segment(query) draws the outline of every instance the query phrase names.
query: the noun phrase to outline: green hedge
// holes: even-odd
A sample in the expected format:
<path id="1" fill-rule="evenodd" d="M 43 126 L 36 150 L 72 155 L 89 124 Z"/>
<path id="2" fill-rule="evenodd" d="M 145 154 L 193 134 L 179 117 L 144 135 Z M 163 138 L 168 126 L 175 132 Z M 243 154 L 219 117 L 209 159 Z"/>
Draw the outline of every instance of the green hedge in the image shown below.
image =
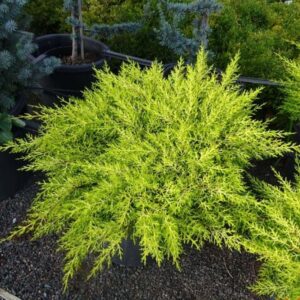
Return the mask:
<path id="1" fill-rule="evenodd" d="M 53 0 L 49 1 L 41 0 L 30 0 L 25 8 L 26 13 L 32 17 L 31 24 L 31 31 L 37 35 L 41 35 L 45 34 L 50 33 L 64 32 L 69 31 L 68 26 L 65 21 L 65 20 L 68 15 L 68 13 L 63 10 L 63 0 Z"/>

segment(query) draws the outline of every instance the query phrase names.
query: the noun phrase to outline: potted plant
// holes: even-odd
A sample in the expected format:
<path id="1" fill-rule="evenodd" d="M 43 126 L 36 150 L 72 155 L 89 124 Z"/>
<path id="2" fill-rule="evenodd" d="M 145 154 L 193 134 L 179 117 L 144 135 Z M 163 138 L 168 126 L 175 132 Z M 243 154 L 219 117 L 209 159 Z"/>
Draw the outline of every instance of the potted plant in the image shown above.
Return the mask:
<path id="1" fill-rule="evenodd" d="M 55 96 L 67 96 L 72 95 L 80 97 L 84 89 L 91 86 L 94 79 L 94 68 L 101 68 L 104 63 L 105 57 L 104 53 L 110 48 L 101 42 L 91 38 L 84 36 L 84 32 L 91 32 L 99 35 L 103 34 L 106 36 L 110 34 L 119 33 L 126 31 L 136 30 L 139 26 L 135 23 L 128 23 L 116 24 L 109 26 L 94 25 L 90 30 L 83 22 L 82 15 L 82 0 L 64 0 L 64 5 L 65 9 L 69 10 L 71 15 L 68 19 L 68 23 L 72 26 L 72 34 L 51 34 L 39 37 L 35 39 L 39 49 L 35 52 L 34 57 L 54 55 L 62 60 L 62 64 L 55 69 L 54 73 L 42 79 L 41 84 L 46 90 L 50 90 Z M 51 97 L 48 104 L 56 100 Z"/>
<path id="2" fill-rule="evenodd" d="M 22 9 L 27 1 L 9 0 L 3 0 L 0 5 L 0 103 L 0 143 L 1 145 L 12 139 L 16 136 L 20 137 L 26 129 L 25 123 L 16 117 L 23 111 L 26 104 L 26 99 L 24 96 L 24 90 L 42 75 L 50 73 L 53 69 L 59 63 L 57 59 L 49 58 L 35 63 L 31 63 L 30 58 L 31 53 L 35 51 L 36 47 L 32 42 L 33 37 L 32 34 L 24 32 L 18 30 L 20 25 L 16 21 L 21 19 Z M 1 172 L 0 181 L 0 201 L 12 195 L 25 183 L 26 173 L 19 172 L 18 168 L 24 164 L 20 161 L 17 161 L 15 156 L 5 152 L 0 154 L 0 168 Z"/>
<path id="3" fill-rule="evenodd" d="M 254 102 L 260 90 L 241 91 L 236 82 L 237 59 L 233 60 L 219 81 L 218 76 L 208 67 L 206 53 L 200 51 L 195 66 L 184 67 L 182 61 L 165 80 L 162 66 L 156 63 L 149 69 L 142 70 L 135 64 L 124 64 L 118 76 L 107 69 L 96 71 L 97 80 L 92 89 L 84 92 L 84 101 L 73 100 L 61 108 L 44 107 L 38 116 L 43 122 L 40 135 L 34 138 L 22 139 L 10 143 L 1 149 L 15 153 L 24 153 L 29 163 L 27 170 L 44 172 L 48 178 L 41 185 L 41 189 L 29 213 L 27 221 L 12 233 L 11 237 L 32 231 L 34 239 L 52 233 L 58 234 L 60 247 L 66 254 L 65 274 L 64 279 L 65 287 L 89 254 L 93 253 L 95 260 L 91 275 L 101 270 L 105 264 L 110 264 L 113 257 L 123 255 L 122 242 L 131 240 L 140 247 L 142 262 L 150 256 L 160 265 L 164 259 L 171 259 L 178 268 L 185 243 L 200 248 L 207 241 L 234 249 L 246 248 L 266 259 L 271 258 L 263 253 L 263 240 L 250 249 L 251 242 L 259 241 L 250 235 L 264 210 L 247 186 L 245 178 L 246 170 L 252 160 L 278 156 L 293 150 L 294 146 L 283 141 L 284 133 L 266 128 L 268 124 L 251 118 L 256 108 Z M 259 293 L 274 294 L 287 282 L 279 282 L 276 291 L 267 287 Z M 274 275 L 266 273 L 267 278 L 261 276 L 260 287 Z M 260 234 L 272 235 L 276 228 L 272 227 L 266 231 L 261 230 Z M 278 253 L 278 249 L 269 247 L 269 254 Z M 276 271 L 282 275 L 277 267 Z"/>

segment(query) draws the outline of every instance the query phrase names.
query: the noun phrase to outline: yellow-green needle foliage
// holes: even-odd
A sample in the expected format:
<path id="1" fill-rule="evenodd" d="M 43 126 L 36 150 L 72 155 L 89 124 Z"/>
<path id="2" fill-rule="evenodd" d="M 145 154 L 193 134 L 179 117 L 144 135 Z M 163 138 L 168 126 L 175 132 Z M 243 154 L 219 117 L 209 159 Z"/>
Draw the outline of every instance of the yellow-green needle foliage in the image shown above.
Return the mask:
<path id="1" fill-rule="evenodd" d="M 256 186 L 263 199 L 260 203 L 260 207 L 257 216 L 257 222 L 250 225 L 251 237 L 245 244 L 246 249 L 250 252 L 259 254 L 264 263 L 260 273 L 260 279 L 253 290 L 260 294 L 265 294 L 267 293 L 275 295 L 280 299 L 299 299 L 300 295 L 300 174 L 300 168 L 298 165 L 298 173 L 296 177 L 296 183 L 292 184 L 284 179 L 278 174 L 277 175 L 280 185 L 279 187 L 272 186 L 265 183 L 256 182 Z"/>
<path id="2" fill-rule="evenodd" d="M 35 238 L 52 233 L 60 235 L 60 248 L 66 252 L 66 260 L 64 281 L 66 285 L 89 253 L 94 253 L 96 257 L 92 274 L 111 262 L 111 256 L 121 253 L 120 244 L 123 238 L 130 238 L 140 243 L 144 260 L 151 255 L 160 265 L 164 258 L 170 258 L 178 268 L 184 243 L 200 248 L 205 241 L 236 249 L 240 248 L 244 232 L 248 233 L 249 224 L 257 219 L 253 209 L 258 202 L 248 193 L 243 179 L 245 170 L 251 160 L 277 156 L 292 150 L 293 146 L 282 141 L 283 133 L 266 129 L 267 125 L 251 117 L 256 108 L 253 103 L 259 91 L 241 91 L 235 83 L 237 67 L 237 58 L 228 67 L 221 82 L 207 65 L 205 52 L 200 51 L 195 66 L 184 67 L 182 62 L 166 80 L 163 76 L 162 65 L 156 64 L 144 71 L 134 64 L 124 64 L 118 76 L 107 70 L 97 72 L 98 81 L 91 90 L 85 92 L 84 101 L 74 99 L 62 108 L 43 108 L 38 116 L 43 122 L 40 135 L 10 143 L 6 148 L 14 152 L 25 152 L 30 164 L 26 169 L 46 172 L 47 180 L 41 184 L 41 190 L 32 207 L 26 223 L 16 231 L 15 235 L 32 231 Z"/>
<path id="3" fill-rule="evenodd" d="M 292 122 L 300 122 L 300 60 L 296 60 L 292 61 L 290 60 L 284 59 L 284 61 L 288 75 L 287 79 L 284 83 L 284 91 L 287 96 L 281 108 L 282 111 L 287 114 Z M 300 50 L 300 43 L 299 48 Z"/>

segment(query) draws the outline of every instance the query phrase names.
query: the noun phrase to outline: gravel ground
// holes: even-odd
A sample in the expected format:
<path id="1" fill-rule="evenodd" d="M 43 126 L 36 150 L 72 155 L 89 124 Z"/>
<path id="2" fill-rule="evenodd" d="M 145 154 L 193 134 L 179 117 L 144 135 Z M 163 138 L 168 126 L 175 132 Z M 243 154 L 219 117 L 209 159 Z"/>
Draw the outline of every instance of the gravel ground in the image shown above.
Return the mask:
<path id="1" fill-rule="evenodd" d="M 103 299 L 107 300 L 114 299 L 158 299 L 166 300 L 179 299 L 219 300 L 252 299 L 264 299 L 253 295 L 247 287 L 256 281 L 259 264 L 253 256 L 219 249 L 211 245 L 206 245 L 201 252 L 195 250 L 187 249 L 181 261 L 182 271 L 177 271 L 170 262 L 164 263 L 160 269 L 152 262 L 145 267 L 135 268 L 128 268 L 114 265 L 109 269 L 103 271 L 96 278 L 86 281 L 87 266 L 85 266 L 71 283 L 67 293 L 62 293 L 62 275 L 63 255 L 56 252 L 56 237 L 49 237 L 36 241 L 29 241 L 29 237 L 25 236 L 20 239 L 0 244 L 0 287 L 23 300 L 54 299 L 60 300 L 87 299 Z M 13 198 L 0 203 L 0 237 L 5 235 L 17 224 L 24 219 L 25 213 L 38 189 L 37 184 L 32 184 Z"/>

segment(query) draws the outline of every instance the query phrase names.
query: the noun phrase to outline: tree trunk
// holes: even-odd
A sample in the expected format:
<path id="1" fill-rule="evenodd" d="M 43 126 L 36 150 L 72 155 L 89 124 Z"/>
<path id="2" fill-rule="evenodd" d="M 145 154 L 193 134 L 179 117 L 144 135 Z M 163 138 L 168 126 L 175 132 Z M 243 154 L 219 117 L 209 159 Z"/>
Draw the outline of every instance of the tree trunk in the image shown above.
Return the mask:
<path id="1" fill-rule="evenodd" d="M 84 34 L 83 25 L 82 8 L 82 0 L 78 0 L 78 5 L 79 21 L 80 29 L 79 27 L 79 32 L 80 48 L 81 58 L 83 61 L 85 57 L 84 48 L 84 42 L 83 38 Z"/>
<path id="2" fill-rule="evenodd" d="M 206 49 L 208 48 L 208 30 L 209 26 L 208 21 L 209 18 L 207 13 L 205 13 L 202 15 L 201 22 L 201 43 L 203 48 Z"/>
<path id="3" fill-rule="evenodd" d="M 80 33 L 79 30 L 78 26 L 76 24 L 79 16 L 78 15 L 78 6 L 75 2 L 73 6 L 71 12 L 72 22 L 74 22 L 76 23 L 72 25 L 72 53 L 71 57 L 72 63 L 75 63 L 78 57 L 78 41 Z"/>

